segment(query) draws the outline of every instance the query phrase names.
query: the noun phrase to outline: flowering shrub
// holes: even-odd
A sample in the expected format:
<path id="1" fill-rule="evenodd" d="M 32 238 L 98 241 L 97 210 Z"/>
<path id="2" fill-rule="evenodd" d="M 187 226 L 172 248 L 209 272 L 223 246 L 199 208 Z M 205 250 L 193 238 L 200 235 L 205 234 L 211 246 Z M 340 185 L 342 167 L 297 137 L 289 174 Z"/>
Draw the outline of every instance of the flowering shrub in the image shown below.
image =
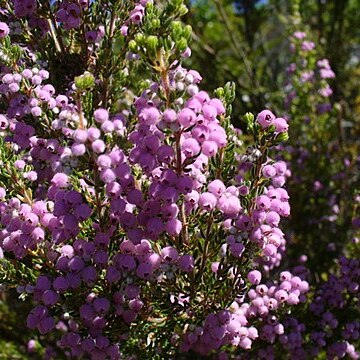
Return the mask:
<path id="1" fill-rule="evenodd" d="M 308 307 L 319 320 L 319 326 L 337 327 L 337 321 L 326 306 L 342 308 L 349 300 L 357 304 L 359 264 L 356 260 L 342 260 L 342 273 L 336 281 L 339 291 L 336 303 L 329 303 L 326 282 L 309 306 L 307 270 L 301 267 L 271 272 L 280 266 L 286 241 L 279 222 L 290 215 L 289 195 L 284 186 L 289 173 L 285 162 L 271 159 L 274 148 L 288 139 L 288 122 L 265 109 L 256 116 L 248 113 L 243 117 L 253 141 L 245 145 L 241 131 L 230 125 L 235 89 L 230 82 L 211 95 L 200 89 L 201 75 L 196 71 L 183 67 L 183 60 L 190 56 L 191 28 L 178 21 L 188 10 L 181 0 L 172 0 L 161 6 L 148 1 L 46 1 L 4 1 L 0 25 L 1 56 L 0 91 L 1 97 L 0 250 L 1 282 L 7 294 L 14 288 L 31 307 L 26 318 L 26 326 L 33 331 L 27 349 L 49 358 L 119 359 L 192 357 L 196 356 L 273 358 L 278 350 L 300 359 L 319 352 L 325 338 L 334 336 L 330 330 L 311 332 L 312 341 L 317 341 L 319 347 L 302 346 L 301 334 L 306 328 L 294 314 Z M 358 356 L 352 342 L 358 339 L 358 322 L 347 322 L 341 333 L 345 341 L 332 342 L 328 354 Z M 343 290 L 355 295 L 352 299 L 341 300 Z"/>
<path id="2" fill-rule="evenodd" d="M 290 50 L 292 54 L 291 61 L 287 68 L 286 98 L 287 118 L 290 124 L 290 135 L 293 140 L 290 146 L 286 146 L 287 152 L 285 157 L 292 172 L 288 185 L 294 200 L 293 215 L 296 220 L 291 225 L 295 237 L 294 242 L 298 242 L 297 249 L 308 255 L 309 266 L 320 273 L 328 269 L 338 251 L 342 252 L 346 245 L 350 236 L 352 212 L 348 210 L 349 205 L 353 200 L 358 179 L 357 168 L 359 161 L 351 136 L 347 139 L 340 120 L 342 109 L 339 103 L 332 104 L 331 97 L 333 92 L 330 83 L 335 77 L 328 60 L 320 57 L 320 52 L 314 42 L 310 41 L 310 35 L 305 31 L 296 30 L 290 37 Z M 314 243 L 325 256 L 320 264 L 316 258 L 319 253 L 312 250 Z M 300 231 L 307 226 L 308 232 Z"/>

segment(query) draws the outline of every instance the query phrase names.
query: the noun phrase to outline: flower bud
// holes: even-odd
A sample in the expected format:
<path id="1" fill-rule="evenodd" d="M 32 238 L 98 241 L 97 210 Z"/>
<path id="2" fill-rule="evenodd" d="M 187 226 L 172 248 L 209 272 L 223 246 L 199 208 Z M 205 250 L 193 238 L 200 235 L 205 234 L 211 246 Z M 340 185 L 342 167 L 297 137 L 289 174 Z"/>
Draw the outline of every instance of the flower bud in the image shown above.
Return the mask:
<path id="1" fill-rule="evenodd" d="M 188 46 L 188 44 L 186 38 L 182 37 L 176 42 L 176 48 L 181 52 L 185 51 Z"/>
<path id="2" fill-rule="evenodd" d="M 129 47 L 130 51 L 135 52 L 139 51 L 138 50 L 138 48 L 137 44 L 135 40 L 131 40 L 129 43 Z"/>
<path id="3" fill-rule="evenodd" d="M 172 37 L 175 40 L 181 37 L 183 31 L 181 22 L 179 21 L 174 21 L 171 23 Z"/>
<path id="4" fill-rule="evenodd" d="M 182 34 L 184 38 L 186 38 L 187 41 L 190 41 L 192 33 L 192 29 L 191 25 L 186 25 L 183 30 L 183 34 Z"/>
<path id="5" fill-rule="evenodd" d="M 288 132 L 282 132 L 284 133 L 279 133 L 279 134 L 276 138 L 276 143 L 284 142 L 289 140 L 289 137 Z"/>
<path id="6" fill-rule="evenodd" d="M 155 36 L 148 36 L 146 39 L 146 45 L 149 50 L 154 52 L 155 53 L 157 49 L 159 42 L 157 37 Z"/>
<path id="7" fill-rule="evenodd" d="M 137 33 L 134 38 L 136 43 L 139 45 L 142 45 L 143 44 L 145 40 L 145 36 L 141 33 Z"/>
<path id="8" fill-rule="evenodd" d="M 88 90 L 93 88 L 95 84 L 95 80 L 94 76 L 90 73 L 89 72 L 85 72 L 84 74 L 77 77 L 75 77 L 75 84 L 77 89 L 81 91 L 83 91 Z"/>

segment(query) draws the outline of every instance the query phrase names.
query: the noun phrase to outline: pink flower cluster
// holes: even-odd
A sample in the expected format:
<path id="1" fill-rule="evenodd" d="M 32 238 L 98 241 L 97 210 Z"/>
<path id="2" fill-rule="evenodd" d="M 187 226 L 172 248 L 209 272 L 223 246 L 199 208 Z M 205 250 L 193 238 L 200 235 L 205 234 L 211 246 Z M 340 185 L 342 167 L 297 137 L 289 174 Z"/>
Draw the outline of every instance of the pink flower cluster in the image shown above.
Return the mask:
<path id="1" fill-rule="evenodd" d="M 305 32 L 295 32 L 290 39 L 291 43 L 290 48 L 294 55 L 296 62 L 293 62 L 288 66 L 287 71 L 292 77 L 290 88 L 288 90 L 289 92 L 286 103 L 290 104 L 296 96 L 303 98 L 301 86 L 297 85 L 298 80 L 300 80 L 300 85 L 304 85 L 306 90 L 306 84 L 309 84 L 310 87 L 320 95 L 319 103 L 317 109 L 318 113 L 321 114 L 329 112 L 332 108 L 330 103 L 321 103 L 331 96 L 333 92 L 327 80 L 335 78 L 335 74 L 331 68 L 328 59 L 321 59 L 316 62 L 316 67 L 313 63 L 312 59 L 315 55 L 310 51 L 315 49 L 315 45 L 312 41 L 302 40 L 308 36 Z M 305 91 L 306 95 L 309 90 Z"/>
<path id="2" fill-rule="evenodd" d="M 260 280 L 259 275 L 253 272 L 249 274 L 250 281 L 258 284 L 255 289 L 250 289 L 248 293 L 248 302 L 244 301 L 241 302 L 237 301 L 232 304 L 228 310 L 224 310 L 216 314 L 209 314 L 206 318 L 202 326 L 193 329 L 185 334 L 181 348 L 184 353 L 190 350 L 190 349 L 206 356 L 212 349 L 218 349 L 225 344 L 230 344 L 241 348 L 247 350 L 251 349 L 253 340 L 260 338 L 272 344 L 276 338 L 284 334 L 284 326 L 274 314 L 280 309 L 288 305 L 292 306 L 297 304 L 306 300 L 305 294 L 309 291 L 309 284 L 298 276 L 294 276 L 289 272 L 285 271 L 280 274 L 280 283 L 259 284 Z M 261 319 L 259 326 L 256 322 Z"/>
<path id="3" fill-rule="evenodd" d="M 145 14 L 145 8 L 147 3 L 152 2 L 152 0 L 140 0 L 138 1 L 137 1 L 134 7 L 131 11 L 128 18 L 121 27 L 121 33 L 123 36 L 127 36 L 129 27 L 131 24 L 138 25 L 141 23 L 143 18 Z"/>
<path id="4" fill-rule="evenodd" d="M 266 129 L 270 127 L 270 126 L 274 126 L 275 127 L 275 131 L 276 133 L 280 133 L 287 132 L 288 130 L 288 124 L 285 118 L 276 118 L 274 114 L 270 111 L 268 110 L 264 110 L 259 113 L 257 117 L 257 121 L 260 125 L 262 129 Z"/>

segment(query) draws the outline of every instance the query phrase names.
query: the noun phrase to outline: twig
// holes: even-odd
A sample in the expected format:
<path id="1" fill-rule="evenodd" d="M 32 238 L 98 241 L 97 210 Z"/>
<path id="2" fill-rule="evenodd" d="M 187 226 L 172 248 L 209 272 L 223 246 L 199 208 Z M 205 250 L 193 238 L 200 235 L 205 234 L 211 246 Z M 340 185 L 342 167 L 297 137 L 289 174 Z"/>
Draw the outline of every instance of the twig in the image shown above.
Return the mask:
<path id="1" fill-rule="evenodd" d="M 78 111 L 79 119 L 79 127 L 80 129 L 84 129 L 84 123 L 83 116 L 82 105 L 80 97 L 80 93 L 78 92 L 77 94 L 76 103 Z"/>
<path id="2" fill-rule="evenodd" d="M 55 46 L 58 52 L 61 53 L 62 51 L 60 44 L 57 38 L 53 23 L 51 19 L 48 19 L 49 29 L 50 27 L 50 32 L 55 44 Z"/>
<path id="3" fill-rule="evenodd" d="M 250 80 L 255 82 L 255 85 L 258 89 L 260 86 L 256 78 L 244 51 L 241 46 L 239 42 L 235 39 L 234 35 L 234 31 L 232 31 L 231 27 L 224 9 L 220 1 L 218 0 L 214 0 L 215 4 L 217 8 L 221 18 L 225 26 L 227 32 L 231 41 L 231 43 L 234 49 L 239 56 L 242 60 L 244 64 L 246 72 Z"/>

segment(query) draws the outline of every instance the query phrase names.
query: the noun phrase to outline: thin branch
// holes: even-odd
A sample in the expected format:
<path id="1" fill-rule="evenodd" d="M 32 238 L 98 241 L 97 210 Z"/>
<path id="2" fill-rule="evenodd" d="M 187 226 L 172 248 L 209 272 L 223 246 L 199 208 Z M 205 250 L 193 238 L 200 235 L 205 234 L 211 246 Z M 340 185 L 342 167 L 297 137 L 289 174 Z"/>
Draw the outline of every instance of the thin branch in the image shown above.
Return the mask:
<path id="1" fill-rule="evenodd" d="M 52 11 L 52 9 L 50 4 L 48 4 L 48 6 L 47 10 L 49 11 L 50 19 L 48 19 L 50 30 L 52 36 L 56 47 L 58 52 L 63 56 L 64 55 L 66 51 L 61 32 L 61 30 L 57 25 L 56 19 Z"/>
<path id="2" fill-rule="evenodd" d="M 55 44 L 55 46 L 58 52 L 61 53 L 62 51 L 60 44 L 57 38 L 56 32 L 55 31 L 54 26 L 51 20 L 52 19 L 48 19 L 49 29 L 50 27 L 50 32 Z"/>
<path id="3" fill-rule="evenodd" d="M 238 55 L 242 60 L 244 64 L 245 68 L 245 70 L 250 80 L 255 82 L 255 85 L 258 89 L 261 85 L 258 83 L 250 64 L 249 60 L 248 60 L 244 51 L 240 44 L 237 40 L 234 35 L 234 31 L 232 30 L 226 13 L 224 9 L 220 0 L 214 0 L 216 6 L 220 16 L 225 26 L 225 28 L 228 34 L 232 44 L 233 48 Z"/>

